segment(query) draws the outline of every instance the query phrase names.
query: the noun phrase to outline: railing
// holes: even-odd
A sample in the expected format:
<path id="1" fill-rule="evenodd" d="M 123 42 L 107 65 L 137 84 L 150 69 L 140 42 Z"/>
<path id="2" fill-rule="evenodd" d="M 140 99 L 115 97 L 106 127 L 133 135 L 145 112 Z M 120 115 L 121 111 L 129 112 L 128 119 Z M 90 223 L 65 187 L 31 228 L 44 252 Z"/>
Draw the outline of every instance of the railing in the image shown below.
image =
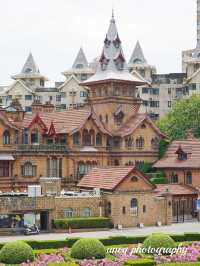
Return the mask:
<path id="1" fill-rule="evenodd" d="M 67 145 L 52 144 L 46 145 L 48 144 L 38 144 L 28 145 L 24 144 L 22 145 L 18 145 L 17 147 L 17 151 L 26 152 L 67 152 L 68 150 L 66 146 Z"/>

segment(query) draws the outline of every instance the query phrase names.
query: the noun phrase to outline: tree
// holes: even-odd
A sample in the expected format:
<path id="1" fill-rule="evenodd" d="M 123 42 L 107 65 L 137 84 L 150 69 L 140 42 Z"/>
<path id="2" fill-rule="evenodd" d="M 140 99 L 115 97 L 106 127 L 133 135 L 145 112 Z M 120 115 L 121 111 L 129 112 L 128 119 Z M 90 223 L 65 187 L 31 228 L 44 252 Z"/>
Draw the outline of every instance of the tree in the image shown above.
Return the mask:
<path id="1" fill-rule="evenodd" d="M 192 129 L 195 137 L 200 138 L 200 95 L 198 94 L 194 94 L 189 98 L 179 100 L 174 104 L 171 111 L 163 118 L 159 121 L 158 120 L 158 125 L 161 130 L 166 133 L 171 140 L 178 139 L 182 139 L 186 138 L 186 133 L 188 129 Z"/>

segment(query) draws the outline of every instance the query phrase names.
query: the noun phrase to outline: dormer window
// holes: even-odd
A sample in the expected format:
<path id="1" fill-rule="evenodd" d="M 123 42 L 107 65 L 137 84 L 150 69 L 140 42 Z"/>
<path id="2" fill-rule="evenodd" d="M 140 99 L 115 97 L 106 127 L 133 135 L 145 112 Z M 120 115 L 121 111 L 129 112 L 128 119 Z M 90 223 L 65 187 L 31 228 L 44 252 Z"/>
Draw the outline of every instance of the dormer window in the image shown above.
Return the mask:
<path id="1" fill-rule="evenodd" d="M 123 111 L 118 112 L 120 113 L 115 114 L 114 119 L 117 125 L 121 125 L 123 121 L 124 115 Z"/>
<path id="2" fill-rule="evenodd" d="M 32 69 L 30 68 L 26 68 L 25 70 L 25 74 L 26 72 L 27 74 L 32 72 Z"/>
<path id="3" fill-rule="evenodd" d="M 178 156 L 178 160 L 182 161 L 187 160 L 188 154 L 187 153 L 183 151 L 181 147 L 180 146 L 176 152 L 177 156 Z"/>

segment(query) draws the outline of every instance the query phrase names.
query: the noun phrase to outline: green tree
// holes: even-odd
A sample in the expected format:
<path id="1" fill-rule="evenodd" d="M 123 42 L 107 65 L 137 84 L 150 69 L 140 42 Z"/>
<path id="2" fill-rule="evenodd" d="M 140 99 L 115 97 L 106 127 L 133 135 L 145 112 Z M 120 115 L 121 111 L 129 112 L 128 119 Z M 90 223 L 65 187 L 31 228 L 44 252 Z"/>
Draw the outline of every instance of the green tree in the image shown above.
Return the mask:
<path id="1" fill-rule="evenodd" d="M 192 129 L 195 137 L 200 137 L 200 95 L 196 94 L 193 94 L 192 96 L 186 99 L 178 100 L 173 106 L 171 111 L 163 118 L 159 121 L 158 120 L 158 125 L 160 129 L 168 135 L 171 140 L 178 139 L 184 139 L 186 136 L 186 132 L 188 129 Z"/>

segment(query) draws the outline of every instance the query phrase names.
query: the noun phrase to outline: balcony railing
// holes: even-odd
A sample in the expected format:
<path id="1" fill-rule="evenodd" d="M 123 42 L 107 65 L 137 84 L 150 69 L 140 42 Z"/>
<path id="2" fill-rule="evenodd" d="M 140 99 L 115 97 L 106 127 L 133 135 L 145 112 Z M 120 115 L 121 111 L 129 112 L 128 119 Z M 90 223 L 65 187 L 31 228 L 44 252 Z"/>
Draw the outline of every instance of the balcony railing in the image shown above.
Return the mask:
<path id="1" fill-rule="evenodd" d="M 68 150 L 66 146 L 67 145 L 52 144 L 46 145 L 48 144 L 38 144 L 28 145 L 24 144 L 22 145 L 18 145 L 17 147 L 17 151 L 24 152 L 67 152 Z"/>

